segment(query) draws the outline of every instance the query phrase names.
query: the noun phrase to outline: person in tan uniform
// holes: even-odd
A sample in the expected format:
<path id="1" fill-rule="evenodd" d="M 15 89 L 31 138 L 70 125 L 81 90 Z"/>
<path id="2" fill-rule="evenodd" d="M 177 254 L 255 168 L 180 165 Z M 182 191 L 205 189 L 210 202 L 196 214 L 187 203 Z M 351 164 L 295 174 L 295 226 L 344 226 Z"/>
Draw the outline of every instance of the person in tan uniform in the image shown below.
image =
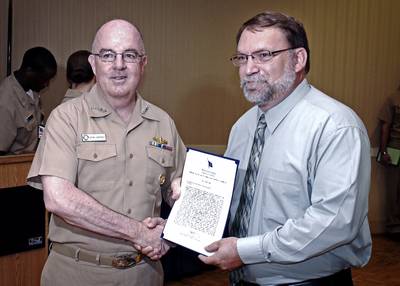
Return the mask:
<path id="1" fill-rule="evenodd" d="M 92 87 L 95 83 L 96 80 L 90 64 L 88 60 L 91 53 L 86 50 L 80 50 L 75 52 L 70 55 L 67 61 L 67 69 L 66 74 L 69 85 L 69 89 L 67 90 L 62 102 L 65 102 L 69 100 L 80 96 L 84 92 L 88 92 Z"/>
<path id="2" fill-rule="evenodd" d="M 395 165 L 387 150 L 388 147 L 400 150 L 400 86 L 396 92 L 389 97 L 381 109 L 378 117 L 380 125 L 380 163 L 386 167 L 385 173 L 386 191 L 387 191 L 386 198 L 387 204 L 386 213 L 387 211 L 386 220 L 386 233 L 397 235 L 400 234 L 400 170 L 398 165 Z"/>
<path id="3" fill-rule="evenodd" d="M 123 20 L 112 20 L 101 27 L 95 36 L 89 61 L 98 80 L 90 92 L 60 105 L 51 113 L 28 176 L 28 183 L 35 187 L 43 188 L 46 208 L 52 213 L 49 229 L 49 238 L 52 242 L 51 251 L 43 270 L 41 280 L 42 285 L 163 285 L 163 270 L 158 259 L 170 249 L 166 242 L 160 237 L 164 222 L 159 217 L 162 194 L 168 201 L 170 192 L 170 182 L 182 173 L 186 150 L 173 121 L 166 112 L 143 99 L 137 91 L 147 60 L 140 31 L 130 23 Z M 142 256 L 138 250 L 147 254 L 150 258 Z"/>
<path id="4" fill-rule="evenodd" d="M 0 155 L 11 155 L 34 152 L 37 146 L 39 136 L 42 129 L 43 117 L 40 106 L 40 98 L 38 93 L 49 85 L 50 80 L 55 76 L 57 69 L 57 64 L 53 55 L 46 48 L 40 47 L 35 47 L 25 51 L 20 68 L 4 79 L 0 84 Z"/>

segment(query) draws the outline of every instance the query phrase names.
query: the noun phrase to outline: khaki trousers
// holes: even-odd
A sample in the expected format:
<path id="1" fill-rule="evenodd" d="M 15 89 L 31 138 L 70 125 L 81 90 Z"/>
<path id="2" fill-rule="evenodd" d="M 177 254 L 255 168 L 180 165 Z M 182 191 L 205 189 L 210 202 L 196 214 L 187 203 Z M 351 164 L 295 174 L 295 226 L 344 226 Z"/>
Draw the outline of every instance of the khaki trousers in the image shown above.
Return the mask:
<path id="1" fill-rule="evenodd" d="M 163 285 L 163 270 L 160 262 L 155 262 L 148 259 L 143 260 L 137 265 L 131 268 L 123 269 L 118 269 L 107 266 L 102 266 L 80 261 L 76 261 L 72 258 L 61 255 L 52 251 L 49 256 L 42 271 L 41 282 L 41 286 L 112 286 L 135 286 L 139 285 L 154 286 L 159 286 Z"/>

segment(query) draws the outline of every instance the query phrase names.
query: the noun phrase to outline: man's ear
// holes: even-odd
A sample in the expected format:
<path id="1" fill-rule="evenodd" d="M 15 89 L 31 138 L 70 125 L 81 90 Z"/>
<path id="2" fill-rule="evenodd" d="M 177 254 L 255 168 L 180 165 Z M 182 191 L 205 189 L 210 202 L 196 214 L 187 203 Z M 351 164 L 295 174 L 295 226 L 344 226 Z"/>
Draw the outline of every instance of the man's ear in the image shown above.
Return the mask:
<path id="1" fill-rule="evenodd" d="M 91 54 L 90 56 L 89 54 L 88 60 L 92 68 L 93 73 L 96 75 L 95 60 L 95 56 Z"/>
<path id="2" fill-rule="evenodd" d="M 141 60 L 141 74 L 145 73 L 144 72 L 145 67 L 147 63 L 147 56 L 144 56 Z"/>
<path id="3" fill-rule="evenodd" d="M 297 48 L 295 51 L 296 60 L 295 71 L 295 72 L 299 72 L 305 69 L 305 68 L 307 61 L 308 56 L 306 50 L 303 48 Z"/>

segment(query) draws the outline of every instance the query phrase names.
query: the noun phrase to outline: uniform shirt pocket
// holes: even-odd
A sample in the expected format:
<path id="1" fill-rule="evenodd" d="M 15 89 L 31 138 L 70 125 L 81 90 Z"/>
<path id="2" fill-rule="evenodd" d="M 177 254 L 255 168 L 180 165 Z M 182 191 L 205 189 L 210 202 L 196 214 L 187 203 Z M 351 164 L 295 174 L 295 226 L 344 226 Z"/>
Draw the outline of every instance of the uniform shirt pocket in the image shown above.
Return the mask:
<path id="1" fill-rule="evenodd" d="M 147 162 L 146 177 L 146 181 L 150 186 L 151 193 L 159 191 L 162 186 L 169 184 L 168 169 L 174 167 L 174 158 L 173 151 L 166 150 L 159 148 L 151 146 L 146 146 L 146 151 L 148 159 Z"/>
<path id="2" fill-rule="evenodd" d="M 77 146 L 77 155 L 78 159 L 97 162 L 100 161 L 117 156 L 116 147 L 114 144 L 82 144 Z"/>
<path id="3" fill-rule="evenodd" d="M 105 144 L 85 143 L 77 146 L 76 150 L 78 161 L 78 167 L 77 182 L 79 188 L 89 193 L 95 192 L 100 192 L 112 190 L 108 188 L 108 183 L 112 182 L 116 185 L 116 180 L 121 172 L 121 167 L 117 164 L 116 159 L 117 157 L 116 146 L 112 144 Z"/>
<path id="4" fill-rule="evenodd" d="M 159 148 L 151 146 L 146 146 L 146 149 L 148 158 L 152 160 L 163 167 L 167 168 L 168 167 L 173 167 L 174 160 L 173 153 L 172 151 L 166 150 Z"/>

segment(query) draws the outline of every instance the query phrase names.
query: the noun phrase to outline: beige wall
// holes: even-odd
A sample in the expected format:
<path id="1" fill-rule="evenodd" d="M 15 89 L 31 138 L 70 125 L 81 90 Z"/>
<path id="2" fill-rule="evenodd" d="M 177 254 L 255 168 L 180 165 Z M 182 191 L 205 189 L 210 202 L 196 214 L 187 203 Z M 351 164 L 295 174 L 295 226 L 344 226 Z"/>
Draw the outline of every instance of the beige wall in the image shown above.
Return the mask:
<path id="1" fill-rule="evenodd" d="M 375 142 L 377 112 L 388 94 L 396 88 L 400 81 L 400 20 L 398 16 L 400 1 L 394 0 L 246 0 L 219 1 L 213 0 L 121 0 L 117 1 L 93 0 L 14 0 L 14 68 L 19 66 L 22 54 L 27 48 L 37 45 L 46 46 L 53 52 L 60 66 L 59 73 L 50 88 L 42 95 L 47 113 L 61 100 L 66 88 L 65 73 L 65 62 L 69 54 L 78 49 L 90 49 L 91 40 L 98 26 L 110 18 L 123 18 L 136 22 L 143 32 L 149 60 L 146 77 L 142 89 L 143 96 L 168 111 L 175 120 L 186 144 L 222 145 L 226 143 L 231 125 L 249 106 L 242 97 L 235 68 L 231 65 L 228 59 L 235 50 L 235 34 L 241 23 L 258 12 L 267 9 L 285 12 L 302 20 L 309 35 L 312 65 L 309 80 L 317 87 L 355 109 L 365 123 L 373 142 Z M 371 208 L 370 215 L 373 225 L 382 225 L 384 210 L 384 202 L 382 198 L 381 169 L 374 166 L 374 170 L 371 194 Z M 0 58 L 4 61 L 4 20 L 1 16 L 1 39 Z M 2 9 L 8 1 L 0 0 Z M 1 76 L 5 73 L 5 68 L 0 67 Z"/>
<path id="2" fill-rule="evenodd" d="M 118 17 L 134 21 L 142 29 L 149 58 L 149 63 L 142 91 L 145 97 L 166 109 L 175 119 L 185 142 L 192 144 L 225 144 L 230 126 L 249 106 L 242 97 L 236 72 L 227 58 L 235 51 L 234 37 L 240 24 L 256 13 L 264 9 L 279 10 L 290 14 L 302 20 L 308 32 L 312 56 L 312 66 L 309 78 L 311 82 L 324 91 L 354 108 L 363 119 L 372 138 L 375 129 L 377 110 L 389 92 L 393 91 L 400 81 L 400 21 L 396 14 L 400 7 L 400 1 L 394 0 L 278 0 L 217 1 L 213 0 L 123 0 L 115 1 L 93 0 L 14 0 L 14 68 L 18 67 L 23 53 L 27 48 L 37 45 L 44 45 L 54 53 L 60 66 L 59 74 L 52 86 L 43 96 L 47 113 L 58 103 L 66 88 L 65 73 L 65 62 L 69 54 L 78 49 L 90 49 L 92 38 L 98 26 L 107 20 Z M 5 17 L 1 17 L 1 31 L 4 41 L 6 36 Z M 0 50 L 1 61 L 5 61 L 5 40 Z M 0 0 L 3 6 L 7 7 L 7 0 Z M 0 9 L 4 15 L 6 9 Z"/>

